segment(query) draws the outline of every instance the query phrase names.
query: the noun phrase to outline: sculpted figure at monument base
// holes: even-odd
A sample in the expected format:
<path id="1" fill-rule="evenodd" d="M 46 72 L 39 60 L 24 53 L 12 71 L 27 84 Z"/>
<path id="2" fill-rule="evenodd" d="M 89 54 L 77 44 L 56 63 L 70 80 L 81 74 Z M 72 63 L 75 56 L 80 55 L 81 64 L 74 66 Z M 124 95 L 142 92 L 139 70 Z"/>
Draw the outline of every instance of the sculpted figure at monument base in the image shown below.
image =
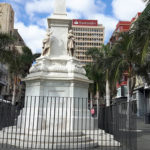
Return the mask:
<path id="1" fill-rule="evenodd" d="M 75 47 L 75 36 L 73 35 L 73 31 L 71 30 L 69 30 L 68 37 L 67 49 L 68 51 L 69 56 L 70 56 L 74 57 Z"/>
<path id="2" fill-rule="evenodd" d="M 45 56 L 50 55 L 50 41 L 52 33 L 52 31 L 51 30 L 47 30 L 46 36 L 43 41 L 43 45 L 42 50 L 43 48 L 41 56 Z"/>

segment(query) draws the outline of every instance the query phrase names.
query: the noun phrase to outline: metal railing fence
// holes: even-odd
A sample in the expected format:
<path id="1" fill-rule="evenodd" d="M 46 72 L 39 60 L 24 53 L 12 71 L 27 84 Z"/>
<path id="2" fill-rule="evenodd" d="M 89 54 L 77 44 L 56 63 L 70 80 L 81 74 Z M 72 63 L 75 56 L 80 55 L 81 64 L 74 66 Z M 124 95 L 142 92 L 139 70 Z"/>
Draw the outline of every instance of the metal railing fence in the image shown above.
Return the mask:
<path id="1" fill-rule="evenodd" d="M 124 112 L 117 104 L 107 108 L 103 106 L 99 106 L 98 101 L 93 106 L 93 101 L 86 98 L 57 97 L 36 97 L 28 96 L 30 97 L 25 97 L 24 106 L 20 105 L 12 106 L 11 104 L 1 101 L 0 104 L 0 150 L 15 149 L 24 149 L 29 150 L 36 149 L 45 150 L 43 149 L 52 150 L 58 150 L 62 149 L 66 150 L 75 149 L 73 150 L 83 149 L 87 150 L 91 149 L 104 150 L 133 150 L 131 142 L 133 143 L 135 135 L 132 135 L 131 128 L 127 130 L 126 125 L 126 114 L 121 114 L 120 111 Z M 134 120 L 130 115 L 130 122 L 133 125 Z M 129 141 L 128 137 L 133 137 L 129 139 L 132 141 Z"/>

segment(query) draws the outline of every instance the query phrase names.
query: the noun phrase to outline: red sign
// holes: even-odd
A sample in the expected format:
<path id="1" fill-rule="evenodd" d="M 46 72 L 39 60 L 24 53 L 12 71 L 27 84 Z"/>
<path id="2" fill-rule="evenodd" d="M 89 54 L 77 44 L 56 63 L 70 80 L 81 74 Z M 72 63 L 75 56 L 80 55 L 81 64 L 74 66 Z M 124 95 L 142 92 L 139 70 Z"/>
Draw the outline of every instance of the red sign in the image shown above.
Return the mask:
<path id="1" fill-rule="evenodd" d="M 78 26 L 98 26 L 98 21 L 96 20 L 73 20 L 72 24 Z"/>
<path id="2" fill-rule="evenodd" d="M 119 86 L 124 86 L 125 85 L 126 86 L 127 85 L 127 81 L 122 81 L 124 82 L 119 83 L 121 84 L 117 83 L 117 88 L 121 87 Z"/>

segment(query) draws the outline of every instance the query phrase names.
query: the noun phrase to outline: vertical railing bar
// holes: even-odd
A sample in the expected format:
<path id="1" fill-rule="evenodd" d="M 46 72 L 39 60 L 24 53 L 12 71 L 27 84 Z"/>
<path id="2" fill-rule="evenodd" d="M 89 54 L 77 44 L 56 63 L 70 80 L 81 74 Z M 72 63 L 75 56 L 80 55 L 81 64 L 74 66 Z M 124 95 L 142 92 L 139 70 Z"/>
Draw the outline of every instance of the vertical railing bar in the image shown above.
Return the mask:
<path id="1" fill-rule="evenodd" d="M 111 106 L 112 118 L 112 130 L 113 140 L 114 138 L 113 143 L 114 144 L 115 144 L 115 140 L 114 129 L 114 112 L 113 103 Z M 119 145 L 118 148 L 119 150 Z"/>
<path id="2" fill-rule="evenodd" d="M 36 135 L 36 139 L 35 150 L 37 147 L 37 139 L 39 135 L 38 136 L 38 132 L 39 122 L 38 124 L 39 120 L 39 115 L 40 101 L 40 96 L 38 96 L 38 102 L 37 102 L 38 106 L 38 110 L 36 111 L 38 111 L 38 115 L 36 116 L 37 118 L 36 119 L 37 123 L 36 128 L 36 132 L 35 137 Z M 37 101 L 37 99 L 35 100 Z M 36 96 L 36 98 L 37 98 L 37 97 Z"/>
<path id="3" fill-rule="evenodd" d="M 24 130 L 23 143 L 23 148 L 24 150 L 24 145 L 25 141 L 24 143 L 25 137 L 26 132 L 25 134 L 26 130 L 25 132 L 26 129 L 26 122 L 27 116 L 26 118 L 27 114 L 27 110 L 28 100 L 28 96 L 24 99 L 26 100 L 25 109 L 25 119 Z"/>
<path id="4" fill-rule="evenodd" d="M 17 133 L 17 127 L 18 129 L 17 124 L 16 125 L 15 138 L 15 148 L 17 148 L 16 144 L 17 138 L 16 139 Z M 16 110 L 17 111 L 15 108 L 15 118 L 16 120 L 17 116 Z M 17 118 L 16 123 L 18 120 Z M 13 107 L 14 107 L 14 106 L 13 105 Z"/>
<path id="5" fill-rule="evenodd" d="M 64 96 L 62 99 L 62 110 L 61 123 L 61 143 L 60 141 L 61 145 L 61 150 L 62 148 L 62 142 L 63 144 L 62 140 L 62 136 L 63 124 L 63 119 L 64 107 Z"/>
<path id="6" fill-rule="evenodd" d="M 51 140 L 50 136 L 51 138 L 51 130 L 50 132 L 51 124 L 51 116 L 52 102 L 52 97 L 48 97 L 50 98 L 50 108 L 49 106 L 50 110 L 48 111 L 50 111 L 49 124 L 49 128 L 48 141 L 48 149 L 50 149 L 49 146 L 52 141 L 49 140 Z"/>
<path id="7" fill-rule="evenodd" d="M 113 126 L 112 128 L 113 124 L 112 125 L 113 121 L 113 113 L 112 104 L 109 106 L 110 108 L 111 113 L 110 111 L 111 117 L 111 130 L 110 141 L 112 141 L 111 136 L 112 134 L 113 136 Z M 112 144 L 114 145 L 115 143 L 115 139 L 114 137 Z M 117 147 L 117 149 L 118 149 L 118 148 Z"/>
<path id="8" fill-rule="evenodd" d="M 22 134 L 22 130 L 21 132 L 22 126 L 22 120 L 23 110 L 21 110 L 21 114 L 19 115 L 21 115 L 20 128 L 19 141 L 19 149 L 20 147 L 20 137 Z"/>
<path id="9" fill-rule="evenodd" d="M 108 150 L 109 143 L 110 141 L 109 142 L 110 131 L 109 124 L 110 114 L 109 110 L 110 112 L 109 107 L 106 106 L 107 110 L 107 124 L 108 132 L 108 136 L 106 136 L 106 142 L 107 150 Z"/>
<path id="10" fill-rule="evenodd" d="M 35 136 L 34 133 L 34 119 L 33 121 L 33 127 L 32 136 L 31 145 L 31 149 L 33 146 L 33 137 Z M 35 117 L 35 113 L 36 105 L 36 97 L 34 97 L 34 107 L 33 118 L 32 119 L 36 118 Z"/>
<path id="11" fill-rule="evenodd" d="M 80 134 L 79 131 L 79 97 L 78 99 L 78 115 L 77 128 L 77 148 L 80 148 L 78 147 L 79 143 L 79 138 L 78 140 L 79 136 L 78 134 Z"/>
<path id="12" fill-rule="evenodd" d="M 85 150 L 86 150 L 86 146 L 87 148 L 86 143 L 87 131 L 87 117 L 88 105 L 88 98 L 84 99 L 86 100 L 86 109 L 85 120 L 86 118 L 85 125 Z"/>
<path id="13" fill-rule="evenodd" d="M 29 146 L 28 142 L 29 144 L 29 135 L 30 127 L 31 115 L 31 107 L 32 101 L 32 97 L 31 95 L 30 105 L 29 118 L 29 122 L 28 135 L 27 145 L 27 150 L 29 148 L 28 145 Z M 32 134 L 33 134 L 33 133 L 32 132 Z"/>
<path id="14" fill-rule="evenodd" d="M 91 104 L 93 104 L 94 114 L 92 119 L 93 121 L 93 125 L 92 129 L 93 135 L 93 146 L 94 148 L 94 144 L 95 132 L 94 128 L 95 126 L 94 116 L 95 114 L 95 109 L 94 105 L 95 101 Z"/>
<path id="15" fill-rule="evenodd" d="M 92 103 L 90 98 L 90 114 L 89 118 L 90 116 L 89 123 L 89 137 L 91 137 L 91 116 L 92 118 L 91 111 L 91 103 Z M 91 150 L 91 145 L 89 140 L 89 146 Z"/>
<path id="16" fill-rule="evenodd" d="M 58 107 L 57 108 L 58 112 L 57 125 L 57 136 L 56 143 L 60 143 L 59 138 L 58 132 L 59 122 L 59 115 L 60 103 L 60 97 L 58 97 L 59 102 L 58 103 Z"/>
<path id="17" fill-rule="evenodd" d="M 5 136 L 4 134 L 5 130 L 4 125 L 5 127 L 4 120 L 5 117 L 3 116 L 5 115 L 4 112 L 4 107 L 3 103 L 4 103 L 2 98 L 2 119 L 3 117 L 2 122 L 3 120 L 2 125 L 3 136 L 2 141 L 2 148 L 4 148 L 4 144 Z"/>
<path id="18" fill-rule="evenodd" d="M 6 118 L 5 122 L 6 120 L 6 125 L 4 126 L 6 131 L 6 135 L 7 133 L 6 137 L 5 141 L 6 141 L 5 145 L 6 149 L 8 146 L 7 142 L 8 144 L 8 135 L 9 129 L 8 124 L 9 126 L 8 119 L 8 114 L 9 110 L 8 112 L 9 108 L 9 105 L 5 105 L 7 106 L 6 109 L 6 113 L 5 120 Z M 8 110 L 7 111 L 7 109 L 8 109 Z M 4 136 L 4 138 L 5 138 L 5 137 Z"/>
<path id="19" fill-rule="evenodd" d="M 48 103 L 48 97 L 44 97 L 47 99 L 46 104 L 45 108 L 46 106 L 46 118 L 45 127 L 45 131 L 44 136 L 45 134 L 44 139 L 44 148 L 45 150 L 45 146 L 46 140 L 48 136 L 46 133 L 47 125 L 47 115 Z M 46 139 L 45 140 L 45 138 L 46 138 Z"/>
<path id="20" fill-rule="evenodd" d="M 56 115 L 55 117 L 56 105 L 56 97 L 55 97 L 54 110 L 54 117 L 53 128 L 53 132 L 52 145 L 52 150 L 54 149 L 54 138 L 55 134 L 54 136 L 55 128 L 54 130 L 55 126 L 55 119 Z"/>
<path id="21" fill-rule="evenodd" d="M 43 106 L 44 106 L 44 96 L 41 97 L 40 102 L 42 98 L 42 117 L 41 117 L 40 146 L 42 147 L 42 144 L 41 144 L 42 142 L 41 139 L 42 139 L 43 133 L 42 133 L 42 123 L 43 123 L 43 110 L 44 110 L 44 107 Z M 42 97 L 43 97 L 43 98 Z"/>
<path id="22" fill-rule="evenodd" d="M 119 139 L 123 140 L 122 139 L 122 136 L 120 139 L 121 133 L 119 132 L 122 132 L 118 129 L 120 129 L 120 119 L 122 114 L 122 110 L 119 109 L 120 105 L 119 107 L 119 104 L 117 104 L 117 126 L 116 124 L 117 132 L 117 138 L 119 135 Z"/>
<path id="23" fill-rule="evenodd" d="M 84 99 L 82 97 L 81 101 L 82 99 L 82 113 L 81 126 L 81 132 L 83 129 L 83 101 Z M 83 146 L 82 139 L 82 135 L 81 138 L 81 150 L 82 148 L 82 144 Z"/>
<path id="24" fill-rule="evenodd" d="M 65 124 L 65 149 L 66 147 L 66 138 L 67 134 L 66 136 L 67 126 L 67 108 L 68 104 L 67 106 L 68 102 L 68 97 L 66 97 L 66 111 L 65 109 L 66 113 L 65 117 L 66 115 Z"/>
<path id="25" fill-rule="evenodd" d="M 97 118 L 98 122 L 97 127 L 98 125 L 97 134 L 97 145 L 99 141 L 99 125 L 98 127 L 99 123 L 99 110 L 100 112 L 99 107 L 99 101 L 101 100 L 97 100 Z"/>
<path id="26" fill-rule="evenodd" d="M 122 111 L 123 111 L 122 108 L 122 104 L 124 108 L 124 103 L 122 103 L 121 106 L 121 113 L 122 117 L 120 118 L 119 119 L 120 123 L 121 121 L 121 129 L 123 129 L 124 122 L 124 115 Z M 119 136 L 121 136 L 121 141 L 119 142 L 123 142 L 124 138 L 123 131 L 120 131 Z M 123 150 L 123 145 L 122 148 Z M 122 118 L 123 120 L 121 120 Z"/>
<path id="27" fill-rule="evenodd" d="M 73 96 L 73 150 L 74 148 L 74 137 L 75 125 L 75 116 L 76 118 L 75 109 L 75 100 L 76 100 Z"/>
<path id="28" fill-rule="evenodd" d="M 72 98 L 69 98 L 70 104 L 70 115 L 69 120 L 70 118 L 69 123 L 69 150 L 70 148 L 70 136 L 71 130 L 70 132 L 71 128 L 71 124 L 72 114 L 72 108 L 71 110 L 72 104 Z M 72 137 L 72 136 L 71 135 L 71 137 Z"/>

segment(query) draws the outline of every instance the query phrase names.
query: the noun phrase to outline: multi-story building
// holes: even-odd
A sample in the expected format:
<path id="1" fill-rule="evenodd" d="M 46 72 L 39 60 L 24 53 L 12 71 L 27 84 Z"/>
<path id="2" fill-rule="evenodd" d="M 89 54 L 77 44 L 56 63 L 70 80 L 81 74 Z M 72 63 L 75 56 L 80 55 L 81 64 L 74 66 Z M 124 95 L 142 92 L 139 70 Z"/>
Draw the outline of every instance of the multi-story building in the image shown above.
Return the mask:
<path id="1" fill-rule="evenodd" d="M 4 3 L 0 3 L 0 33 L 6 33 L 15 36 L 15 42 L 13 46 L 12 47 L 15 47 L 20 52 L 22 52 L 22 47 L 26 45 L 25 44 L 17 29 L 14 29 L 14 11 L 10 4 Z M 8 70 L 6 65 L 0 63 L 0 97 L 7 98 L 10 94 L 11 89 L 12 91 L 11 79 L 9 75 Z M 10 45 L 10 49 L 11 51 L 11 46 Z"/>
<path id="2" fill-rule="evenodd" d="M 92 62 L 92 60 L 91 56 L 87 56 L 86 53 L 87 50 L 94 47 L 99 48 L 101 48 L 102 44 L 104 44 L 104 28 L 102 24 L 98 24 L 98 21 L 96 20 L 82 20 L 74 19 L 72 22 L 72 26 L 73 34 L 75 35 L 76 43 L 76 56 L 81 62 L 84 66 L 87 63 Z"/>
<path id="3" fill-rule="evenodd" d="M 14 12 L 10 4 L 4 3 L 0 3 L 0 32 L 9 33 L 13 31 L 14 27 Z"/>
<path id="4" fill-rule="evenodd" d="M 130 28 L 131 22 L 129 21 L 119 21 L 117 25 L 116 24 L 116 28 L 113 33 L 110 39 L 109 43 L 111 47 L 112 48 L 114 44 L 119 38 L 119 34 L 122 32 L 128 32 Z"/>

